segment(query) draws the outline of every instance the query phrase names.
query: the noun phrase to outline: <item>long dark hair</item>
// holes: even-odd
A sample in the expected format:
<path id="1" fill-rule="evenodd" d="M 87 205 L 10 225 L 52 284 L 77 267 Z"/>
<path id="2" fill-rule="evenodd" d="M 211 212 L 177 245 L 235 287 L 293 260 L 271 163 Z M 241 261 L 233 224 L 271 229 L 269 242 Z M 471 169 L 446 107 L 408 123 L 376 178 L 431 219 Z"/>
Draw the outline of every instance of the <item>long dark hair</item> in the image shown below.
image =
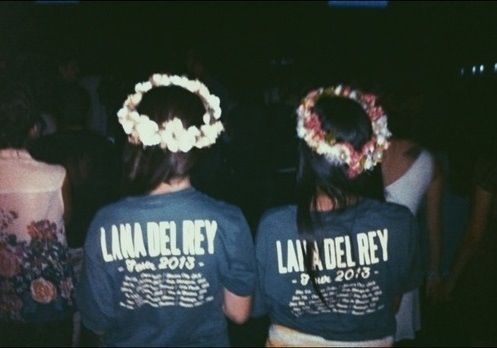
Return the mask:
<path id="1" fill-rule="evenodd" d="M 136 145 L 127 143 L 124 148 L 123 183 L 123 190 L 125 195 L 139 195 L 148 193 L 163 182 L 168 182 L 172 179 L 185 177 L 189 175 L 198 155 L 198 149 L 194 148 L 186 153 L 173 153 L 158 146 L 145 147 L 141 144 Z M 172 86 L 170 87 L 160 87 L 153 89 L 144 95 L 137 109 L 139 113 L 149 116 L 151 120 L 160 124 L 175 117 L 181 119 L 184 127 L 195 126 L 200 126 L 205 109 L 199 97 L 180 87 Z"/>
<path id="2" fill-rule="evenodd" d="M 0 149 L 7 148 L 26 148 L 30 139 L 30 132 L 35 125 L 37 125 L 40 120 L 38 116 L 33 97 L 31 91 L 28 86 L 15 83 L 10 83 L 0 87 Z"/>
<path id="3" fill-rule="evenodd" d="M 342 211 L 353 205 L 363 197 L 384 200 L 381 172 L 378 167 L 371 171 L 362 173 L 352 179 L 347 175 L 347 164 L 339 165 L 332 164 L 323 156 L 318 154 L 308 147 L 303 139 L 299 144 L 299 162 L 297 176 L 297 223 L 300 236 L 304 239 L 306 244 L 305 255 L 305 268 L 310 277 L 313 286 L 322 302 L 327 304 L 316 282 L 317 271 L 313 267 L 313 257 L 315 252 L 322 256 L 322 245 L 323 235 L 321 229 L 321 215 L 317 210 L 317 199 L 320 194 L 324 194 L 329 197 L 333 205 L 333 210 Z M 328 134 L 333 134 L 337 141 L 350 143 L 356 150 L 360 150 L 365 143 L 371 139 L 372 133 L 371 123 L 367 114 L 359 103 L 344 97 L 321 96 L 314 106 L 314 111 L 320 119 L 323 130 Z"/>

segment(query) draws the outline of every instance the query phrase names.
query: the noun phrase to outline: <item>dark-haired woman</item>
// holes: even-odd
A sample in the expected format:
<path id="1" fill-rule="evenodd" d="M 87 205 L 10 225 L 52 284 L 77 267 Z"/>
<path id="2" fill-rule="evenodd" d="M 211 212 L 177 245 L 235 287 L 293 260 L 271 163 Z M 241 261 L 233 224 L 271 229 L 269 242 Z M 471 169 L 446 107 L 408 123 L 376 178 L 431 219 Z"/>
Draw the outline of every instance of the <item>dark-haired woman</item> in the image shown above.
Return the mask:
<path id="1" fill-rule="evenodd" d="M 253 244 L 247 224 L 239 208 L 212 199 L 191 187 L 189 176 L 201 149 L 212 145 L 223 129 L 220 119 L 221 111 L 218 98 L 210 93 L 202 83 L 177 76 L 154 74 L 149 81 L 136 85 L 134 94 L 130 95 L 118 113 L 119 121 L 129 138 L 125 154 L 125 185 L 128 197 L 99 211 L 91 224 L 85 245 L 85 256 L 81 285 L 78 289 L 78 303 L 83 322 L 87 327 L 102 335 L 104 344 L 112 346 L 227 346 L 228 341 L 226 316 L 238 324 L 244 322 L 249 314 L 255 279 Z"/>
<path id="2" fill-rule="evenodd" d="M 3 85 L 0 94 L 0 301 L 0 346 L 67 346 L 71 344 L 71 316 L 73 312 L 73 278 L 69 261 L 65 230 L 65 222 L 68 216 L 66 188 L 66 172 L 63 167 L 44 163 L 33 159 L 27 150 L 28 143 L 38 134 L 37 119 L 31 96 L 26 87 Z"/>
<path id="3" fill-rule="evenodd" d="M 395 330 L 395 313 L 400 296 L 405 292 L 418 286 L 420 279 L 416 225 L 412 215 L 407 208 L 383 202 L 381 174 L 376 166 L 381 160 L 383 152 L 388 145 L 389 134 L 386 116 L 373 95 L 362 93 L 340 86 L 336 88 L 317 89 L 308 94 L 299 107 L 297 132 L 300 139 L 299 164 L 297 183 L 297 206 L 287 206 L 270 211 L 263 217 L 258 230 L 256 248 L 259 284 L 254 311 L 255 316 L 268 313 L 272 321 L 267 346 L 391 346 Z"/>

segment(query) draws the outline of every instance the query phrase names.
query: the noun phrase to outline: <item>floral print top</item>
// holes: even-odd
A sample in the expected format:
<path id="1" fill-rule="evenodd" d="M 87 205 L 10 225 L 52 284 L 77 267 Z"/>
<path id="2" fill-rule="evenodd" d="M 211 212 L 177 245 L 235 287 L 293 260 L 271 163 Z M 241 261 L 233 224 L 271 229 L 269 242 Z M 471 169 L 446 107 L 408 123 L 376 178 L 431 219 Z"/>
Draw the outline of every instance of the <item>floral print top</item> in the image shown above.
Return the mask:
<path id="1" fill-rule="evenodd" d="M 68 257 L 68 251 L 63 220 L 64 206 L 62 198 L 62 187 L 65 176 L 65 168 L 58 166 L 50 165 L 35 161 L 25 150 L 6 149 L 0 151 L 0 320 L 7 321 L 39 322 L 63 319 L 71 313 L 73 304 L 73 279 Z"/>

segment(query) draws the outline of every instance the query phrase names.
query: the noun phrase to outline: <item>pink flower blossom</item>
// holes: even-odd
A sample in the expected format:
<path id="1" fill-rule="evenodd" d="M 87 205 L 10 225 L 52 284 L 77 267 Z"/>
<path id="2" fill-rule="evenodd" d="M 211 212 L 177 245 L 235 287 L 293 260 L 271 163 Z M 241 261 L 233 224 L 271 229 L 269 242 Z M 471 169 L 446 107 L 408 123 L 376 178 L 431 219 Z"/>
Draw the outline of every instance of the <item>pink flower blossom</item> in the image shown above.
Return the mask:
<path id="1" fill-rule="evenodd" d="M 3 248 L 0 252 L 0 274 L 1 276 L 9 278 L 14 276 L 20 272 L 21 266 L 19 261 L 15 255 L 11 252 Z"/>
<path id="2" fill-rule="evenodd" d="M 56 239 L 57 225 L 54 223 L 47 220 L 40 220 L 42 221 L 32 222 L 28 227 L 28 234 L 34 239 Z"/>
<path id="3" fill-rule="evenodd" d="M 40 303 L 45 304 L 49 303 L 55 299 L 57 295 L 57 291 L 55 285 L 41 277 L 31 282 L 31 293 L 33 300 Z"/>

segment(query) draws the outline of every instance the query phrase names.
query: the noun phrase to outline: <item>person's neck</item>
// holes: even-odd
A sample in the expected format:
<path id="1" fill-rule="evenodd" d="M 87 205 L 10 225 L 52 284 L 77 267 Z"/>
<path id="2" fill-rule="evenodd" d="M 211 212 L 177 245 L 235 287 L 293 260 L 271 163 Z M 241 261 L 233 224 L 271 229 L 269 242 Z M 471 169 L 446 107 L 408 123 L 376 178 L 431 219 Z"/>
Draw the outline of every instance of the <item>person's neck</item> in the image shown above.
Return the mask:
<path id="1" fill-rule="evenodd" d="M 342 208 L 344 207 L 336 206 L 335 205 L 333 201 L 328 195 L 323 192 L 319 192 L 315 200 L 314 207 L 315 205 L 315 210 L 319 212 L 326 212 Z M 356 204 L 359 200 L 360 199 L 356 196 L 350 196 L 352 197 L 347 197 L 346 202 L 346 207 Z"/>
<path id="2" fill-rule="evenodd" d="M 326 195 L 326 194 L 321 193 L 317 195 L 317 196 L 314 203 L 315 207 L 315 210 L 319 212 L 324 212 L 334 210 L 334 204 L 331 198 Z"/>
<path id="3" fill-rule="evenodd" d="M 183 178 L 173 179 L 168 182 L 164 182 L 159 185 L 153 190 L 151 192 L 152 195 L 159 194 L 163 194 L 175 192 L 191 187 L 190 177 L 185 177 L 187 178 Z"/>

